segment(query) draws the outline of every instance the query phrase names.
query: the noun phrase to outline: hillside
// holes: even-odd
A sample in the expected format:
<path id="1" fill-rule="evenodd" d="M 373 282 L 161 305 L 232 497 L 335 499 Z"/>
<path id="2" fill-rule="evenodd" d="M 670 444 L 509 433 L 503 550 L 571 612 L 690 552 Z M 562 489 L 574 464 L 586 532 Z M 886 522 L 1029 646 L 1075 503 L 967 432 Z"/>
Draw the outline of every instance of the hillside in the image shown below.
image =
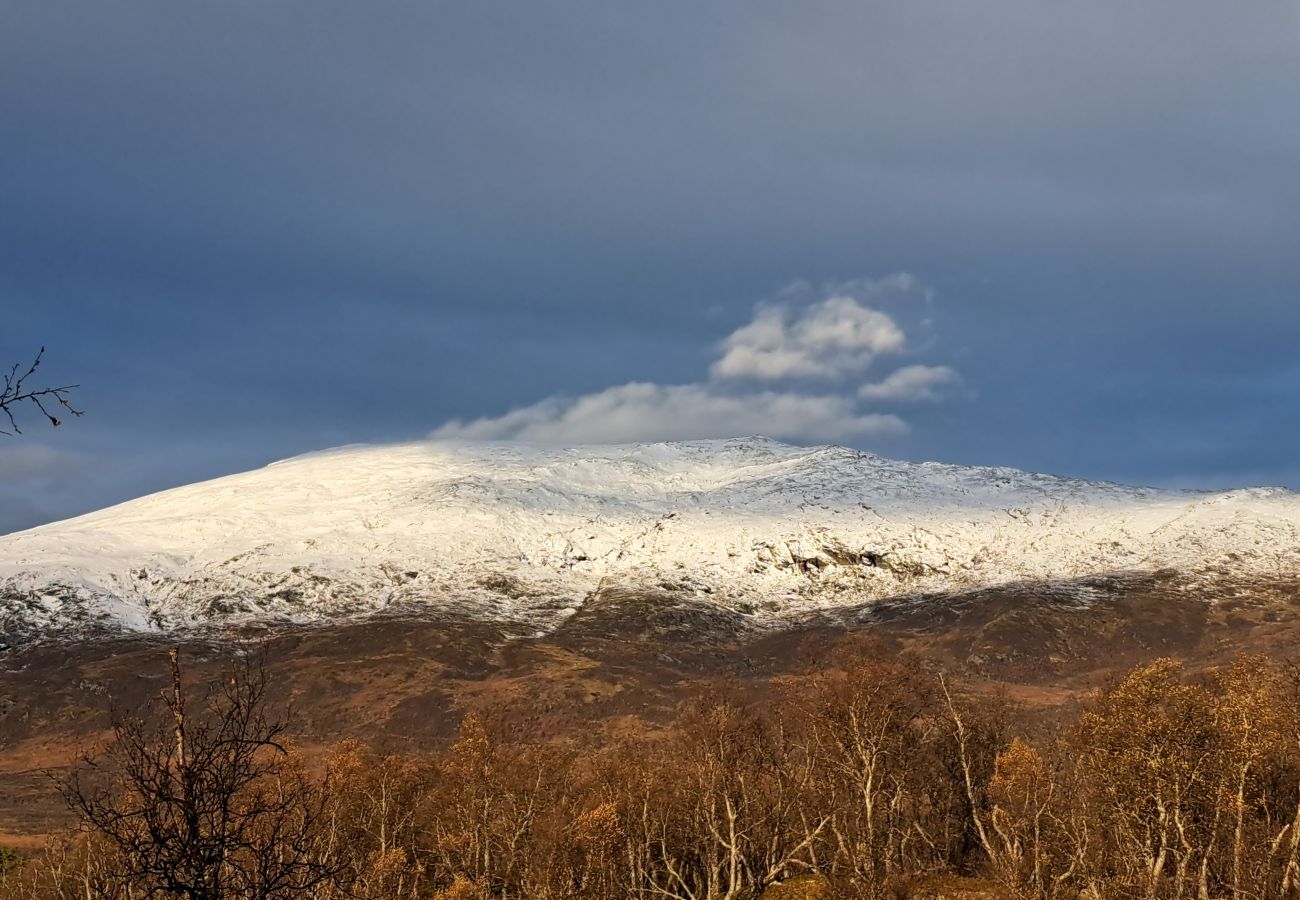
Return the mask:
<path id="1" fill-rule="evenodd" d="M 410 609 L 457 619 L 507 624 L 521 636 L 553 631 L 599 592 L 651 590 L 732 616 L 743 624 L 765 625 L 877 600 L 1040 581 L 1069 582 L 1094 576 L 1174 570 L 1189 580 L 1286 576 L 1300 570 L 1300 498 L 1284 489 L 1259 488 L 1217 493 L 1170 491 L 1075 480 L 1005 469 L 899 462 L 840 447 L 799 448 L 760 438 L 558 449 L 502 443 L 431 443 L 346 447 L 298 457 L 249 472 L 171 490 L 69 520 L 0 538 L 0 632 L 8 636 L 101 630 L 154 631 L 222 623 L 327 621 L 380 610 Z"/>

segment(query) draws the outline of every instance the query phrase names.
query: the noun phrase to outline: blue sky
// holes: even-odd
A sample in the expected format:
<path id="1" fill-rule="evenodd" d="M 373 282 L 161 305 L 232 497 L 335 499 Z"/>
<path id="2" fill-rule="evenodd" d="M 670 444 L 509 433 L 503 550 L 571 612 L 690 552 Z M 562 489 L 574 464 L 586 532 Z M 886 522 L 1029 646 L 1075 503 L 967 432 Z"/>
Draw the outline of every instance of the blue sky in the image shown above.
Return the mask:
<path id="1" fill-rule="evenodd" d="M 1177 485 L 1300 484 L 1300 3 L 1251 0 L 908 2 L 587 3 L 65 2 L 14 0 L 0 14 L 0 352 L 15 362 L 45 343 L 50 379 L 81 382 L 86 417 L 55 431 L 29 419 L 26 435 L 0 443 L 0 532 L 328 445 L 450 434 L 559 440 L 676 437 L 733 427 L 808 442 L 834 440 L 898 457 L 999 464 L 1091 477 Z"/>

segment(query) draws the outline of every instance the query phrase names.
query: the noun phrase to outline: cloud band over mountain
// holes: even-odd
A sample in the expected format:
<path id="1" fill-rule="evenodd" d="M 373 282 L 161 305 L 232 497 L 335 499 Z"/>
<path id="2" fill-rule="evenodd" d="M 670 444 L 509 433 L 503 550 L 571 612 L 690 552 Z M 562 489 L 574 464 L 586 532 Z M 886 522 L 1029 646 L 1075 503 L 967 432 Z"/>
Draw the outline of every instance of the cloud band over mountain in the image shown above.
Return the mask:
<path id="1" fill-rule="evenodd" d="M 876 380 L 861 382 L 886 359 L 902 360 L 919 352 L 903 321 L 915 321 L 914 332 L 926 330 L 931 296 L 911 275 L 899 274 L 876 280 L 860 280 L 826 287 L 810 298 L 807 286 L 795 286 L 775 301 L 758 305 L 751 320 L 720 341 L 707 378 L 697 383 L 669 384 L 636 381 L 577 396 L 554 396 L 497 416 L 447 422 L 431 434 L 440 439 L 517 440 L 544 443 L 593 443 L 711 438 L 757 433 L 794 441 L 845 441 L 907 434 L 910 426 L 898 412 L 872 407 L 940 400 L 961 378 L 951 366 L 911 363 L 877 375 Z"/>

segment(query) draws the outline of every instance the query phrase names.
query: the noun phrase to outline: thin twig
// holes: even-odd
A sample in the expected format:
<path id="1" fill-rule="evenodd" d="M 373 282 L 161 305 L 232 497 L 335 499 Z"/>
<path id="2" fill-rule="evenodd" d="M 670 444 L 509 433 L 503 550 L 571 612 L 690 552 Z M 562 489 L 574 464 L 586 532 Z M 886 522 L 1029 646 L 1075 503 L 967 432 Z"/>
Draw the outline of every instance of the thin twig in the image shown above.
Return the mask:
<path id="1" fill-rule="evenodd" d="M 18 405 L 25 402 L 33 405 L 46 417 L 53 427 L 58 427 L 62 421 L 50 412 L 45 404 L 53 400 L 74 416 L 81 416 L 85 411 L 74 408 L 69 401 L 69 393 L 81 385 L 75 384 L 53 387 L 33 388 L 27 387 L 27 381 L 38 371 L 46 348 L 42 346 L 31 364 L 23 371 L 21 364 L 15 364 L 3 375 L 4 383 L 0 393 L 0 410 L 8 421 L 11 430 L 0 429 L 0 435 L 11 436 L 22 433 L 14 414 Z"/>

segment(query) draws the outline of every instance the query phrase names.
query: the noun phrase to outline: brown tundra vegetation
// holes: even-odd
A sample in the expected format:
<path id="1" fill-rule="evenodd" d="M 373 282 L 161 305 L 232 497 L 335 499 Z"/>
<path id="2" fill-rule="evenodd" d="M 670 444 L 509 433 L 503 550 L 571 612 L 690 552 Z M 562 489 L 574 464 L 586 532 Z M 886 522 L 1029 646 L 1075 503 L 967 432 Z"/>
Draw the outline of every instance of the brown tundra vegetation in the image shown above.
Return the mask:
<path id="1" fill-rule="evenodd" d="M 298 897 L 469 900 L 638 897 L 689 900 L 830 900 L 834 898 L 1279 898 L 1300 896 L 1300 673 L 1258 656 L 1192 675 L 1167 658 L 1139 666 L 1053 722 L 1025 716 L 1005 699 L 971 691 L 911 658 L 884 658 L 867 647 L 847 653 L 810 680 L 777 684 L 762 697 L 716 690 L 683 703 L 671 728 L 593 749 L 562 740 L 532 738 L 491 711 L 466 715 L 451 743 L 440 754 L 382 755 L 352 741 L 315 754 L 294 747 L 288 711 L 271 707 L 263 668 L 243 659 L 205 696 L 183 682 L 174 654 L 172 686 L 151 709 L 115 713 L 112 741 L 59 783 L 78 825 L 37 853 L 0 856 L 0 898 L 222 899 Z"/>

